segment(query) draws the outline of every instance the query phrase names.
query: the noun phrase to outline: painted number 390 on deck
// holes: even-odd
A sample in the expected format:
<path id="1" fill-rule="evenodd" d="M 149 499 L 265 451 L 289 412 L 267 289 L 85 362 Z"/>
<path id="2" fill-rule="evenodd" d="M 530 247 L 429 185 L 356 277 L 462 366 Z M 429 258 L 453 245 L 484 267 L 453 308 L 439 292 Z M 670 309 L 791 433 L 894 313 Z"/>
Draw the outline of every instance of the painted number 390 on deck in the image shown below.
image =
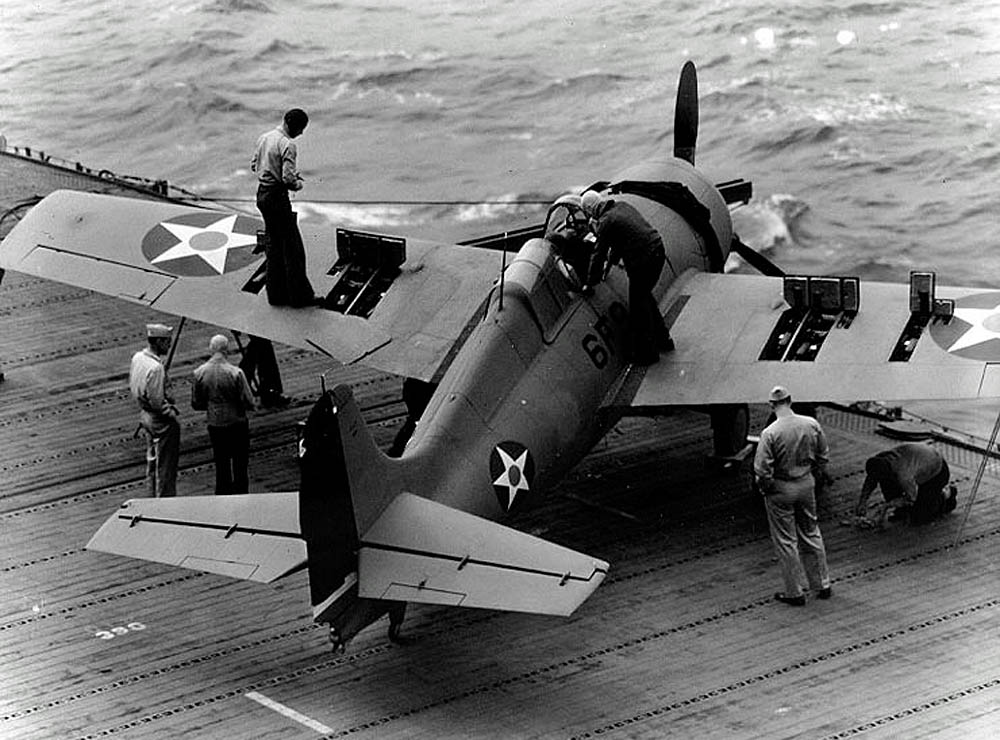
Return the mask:
<path id="1" fill-rule="evenodd" d="M 110 640 L 133 632 L 145 630 L 146 626 L 140 622 L 131 622 L 124 626 L 117 626 L 113 627 L 108 630 L 100 630 L 96 632 L 94 636 L 103 640 Z"/>

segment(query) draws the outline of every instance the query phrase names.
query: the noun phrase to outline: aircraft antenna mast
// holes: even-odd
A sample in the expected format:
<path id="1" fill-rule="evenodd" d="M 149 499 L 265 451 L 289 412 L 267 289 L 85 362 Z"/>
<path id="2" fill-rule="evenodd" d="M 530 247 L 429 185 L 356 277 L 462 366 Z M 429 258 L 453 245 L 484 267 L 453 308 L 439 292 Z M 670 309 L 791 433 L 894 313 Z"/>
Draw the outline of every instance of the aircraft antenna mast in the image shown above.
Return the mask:
<path id="1" fill-rule="evenodd" d="M 502 249 L 502 258 L 499 290 L 500 288 L 499 297 L 498 311 L 503 311 L 503 294 L 505 277 L 506 261 L 506 251 L 508 232 L 504 231 L 504 239 Z"/>

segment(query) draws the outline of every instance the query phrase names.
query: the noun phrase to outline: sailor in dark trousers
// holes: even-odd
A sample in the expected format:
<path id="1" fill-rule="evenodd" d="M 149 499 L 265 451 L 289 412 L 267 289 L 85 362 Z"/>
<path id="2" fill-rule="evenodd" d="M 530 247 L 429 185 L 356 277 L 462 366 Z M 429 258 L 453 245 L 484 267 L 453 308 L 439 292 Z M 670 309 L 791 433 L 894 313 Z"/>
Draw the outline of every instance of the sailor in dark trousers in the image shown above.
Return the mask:
<path id="1" fill-rule="evenodd" d="M 607 198 L 591 190 L 583 193 L 582 202 L 585 212 L 594 220 L 597 242 L 592 259 L 587 284 L 594 285 L 603 279 L 608 266 L 621 260 L 624 264 L 629 284 L 629 310 L 632 339 L 630 359 L 638 364 L 647 365 L 657 362 L 659 351 L 670 351 L 675 347 L 652 294 L 665 262 L 665 248 L 659 232 L 632 206 L 624 201 Z"/>
<path id="2" fill-rule="evenodd" d="M 303 243 L 289 199 L 289 191 L 301 190 L 303 182 L 297 168 L 297 149 L 293 140 L 304 131 L 308 123 L 308 115 L 302 109 L 292 109 L 285 113 L 282 125 L 261 135 L 257 142 L 250 169 L 258 175 L 257 206 L 263 218 L 267 237 L 265 244 L 267 298 L 272 305 L 306 306 L 316 303 L 313 289 L 306 274 L 306 261 Z"/>
<path id="3" fill-rule="evenodd" d="M 191 393 L 192 408 L 206 412 L 207 425 L 216 469 L 216 495 L 248 493 L 249 431 L 247 412 L 255 407 L 249 384 L 242 370 L 227 360 L 228 341 L 224 335 L 214 335 L 210 341 L 211 358 L 194 371 Z"/>
<path id="4" fill-rule="evenodd" d="M 877 517 L 877 523 L 883 527 L 892 510 L 909 519 L 910 524 L 920 524 L 928 522 L 956 509 L 957 492 L 954 486 L 950 487 L 948 496 L 943 493 L 950 480 L 950 470 L 946 461 L 937 449 L 925 443 L 905 443 L 876 454 L 866 461 L 866 476 L 856 506 L 856 515 L 864 517 L 867 512 L 869 496 L 880 486 L 884 502 Z"/>
<path id="5" fill-rule="evenodd" d="M 289 405 L 290 399 L 284 395 L 280 372 L 273 345 L 269 340 L 249 334 L 248 344 L 243 350 L 243 356 L 238 366 L 243 372 L 260 399 L 262 406 L 267 407 L 277 407 Z"/>

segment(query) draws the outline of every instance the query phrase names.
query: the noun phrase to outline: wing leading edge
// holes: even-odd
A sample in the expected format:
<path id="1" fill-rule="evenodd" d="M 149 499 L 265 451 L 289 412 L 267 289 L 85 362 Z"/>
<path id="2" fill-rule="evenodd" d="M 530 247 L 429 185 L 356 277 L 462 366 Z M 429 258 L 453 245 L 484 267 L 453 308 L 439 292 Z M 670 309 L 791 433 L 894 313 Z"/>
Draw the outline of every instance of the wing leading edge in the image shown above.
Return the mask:
<path id="1" fill-rule="evenodd" d="M 980 289 L 937 287 L 937 296 L 955 301 L 954 316 L 948 320 L 933 316 L 915 330 L 909 285 L 874 282 L 860 282 L 860 299 L 857 312 L 814 313 L 801 318 L 790 313 L 781 278 L 740 275 L 689 273 L 680 278 L 661 303 L 677 348 L 648 369 L 629 405 L 649 409 L 668 406 L 758 402 L 776 382 L 789 386 L 796 401 L 826 401 L 954 399 L 1000 396 L 1000 292 Z"/>

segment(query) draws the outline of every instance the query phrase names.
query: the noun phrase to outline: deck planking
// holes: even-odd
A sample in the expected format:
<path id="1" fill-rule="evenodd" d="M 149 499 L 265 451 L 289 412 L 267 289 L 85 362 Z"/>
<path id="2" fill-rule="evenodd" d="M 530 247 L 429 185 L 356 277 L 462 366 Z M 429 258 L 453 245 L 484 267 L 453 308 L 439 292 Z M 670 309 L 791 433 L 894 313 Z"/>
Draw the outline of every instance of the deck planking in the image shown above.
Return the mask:
<path id="1" fill-rule="evenodd" d="M 712 437 L 705 419 L 689 411 L 658 419 L 624 419 L 555 491 L 515 522 L 520 528 L 612 561 L 611 574 L 596 594 L 568 619 L 411 605 L 403 631 L 412 641 L 403 647 L 386 642 L 384 623 L 365 630 L 342 656 L 330 653 L 324 630 L 311 622 L 304 574 L 271 588 L 83 550 L 86 540 L 120 502 L 143 493 L 143 444 L 132 436 L 136 415 L 124 387 L 128 357 L 143 342 L 142 324 L 154 315 L 99 296 L 73 296 L 67 287 L 10 274 L 0 289 L 0 311 L 11 309 L 0 333 L 7 380 L 0 388 L 0 521 L 4 534 L 0 564 L 0 735 L 11 738 L 318 737 L 323 735 L 246 697 L 255 691 L 325 725 L 331 737 L 411 738 L 416 737 L 975 737 L 996 725 L 1000 670 L 997 646 L 997 467 L 991 463 L 957 548 L 951 548 L 980 457 L 963 448 L 944 446 L 962 494 L 958 512 L 938 524 L 876 532 L 842 525 L 861 482 L 864 458 L 893 442 L 876 434 L 877 421 L 833 408 L 819 411 L 833 448 L 834 488 L 820 501 L 836 596 L 793 610 L 770 600 L 780 581 L 761 507 L 749 489 L 746 471 L 719 474 L 705 467 Z M 253 417 L 252 491 L 294 489 L 297 478 L 294 427 L 317 395 L 326 360 L 289 348 L 278 349 L 291 407 Z M 213 474 L 203 420 L 183 402 L 189 372 L 200 362 L 213 327 L 188 324 L 172 370 L 183 410 L 181 496 L 211 491 Z M 328 379 L 350 381 L 380 445 L 387 446 L 402 417 L 398 378 L 361 369 L 333 368 Z"/>
<path id="2" fill-rule="evenodd" d="M 330 653 L 324 629 L 312 623 L 304 573 L 268 587 L 83 550 L 86 540 L 123 500 L 143 495 L 144 444 L 134 436 L 137 415 L 126 390 L 129 356 L 144 343 L 143 323 L 164 318 L 154 312 L 35 278 L 8 274 L 0 288 L 0 451 L 0 738 L 315 738 L 510 738 L 993 737 L 1000 722 L 1000 675 L 997 465 L 991 462 L 961 534 L 965 505 L 982 457 L 967 446 L 942 443 L 960 490 L 959 509 L 941 523 L 876 532 L 844 525 L 861 482 L 864 459 L 895 442 L 877 434 L 877 420 L 838 409 L 819 409 L 833 449 L 834 486 L 819 502 L 835 597 L 794 610 L 771 600 L 781 582 L 761 503 L 751 492 L 746 469 L 722 474 L 704 465 L 712 438 L 706 419 L 688 411 L 657 419 L 625 419 L 543 500 L 512 522 L 519 528 L 611 561 L 611 574 L 590 600 L 568 619 L 411 605 L 404 626 L 407 646 L 387 642 L 384 621 L 362 632 L 342 655 Z M 362 368 L 332 368 L 318 355 L 277 347 L 290 407 L 256 412 L 252 419 L 251 491 L 292 490 L 297 486 L 295 428 L 319 393 L 319 376 L 351 384 L 379 445 L 387 447 L 403 417 L 399 379 Z M 189 379 L 216 328 L 188 321 L 171 373 L 183 414 L 180 495 L 209 493 L 214 476 L 203 418 L 188 407 Z M 319 723 L 311 728 L 250 698 L 258 693 Z M 754 408 L 754 431 L 760 430 L 765 410 Z"/>

